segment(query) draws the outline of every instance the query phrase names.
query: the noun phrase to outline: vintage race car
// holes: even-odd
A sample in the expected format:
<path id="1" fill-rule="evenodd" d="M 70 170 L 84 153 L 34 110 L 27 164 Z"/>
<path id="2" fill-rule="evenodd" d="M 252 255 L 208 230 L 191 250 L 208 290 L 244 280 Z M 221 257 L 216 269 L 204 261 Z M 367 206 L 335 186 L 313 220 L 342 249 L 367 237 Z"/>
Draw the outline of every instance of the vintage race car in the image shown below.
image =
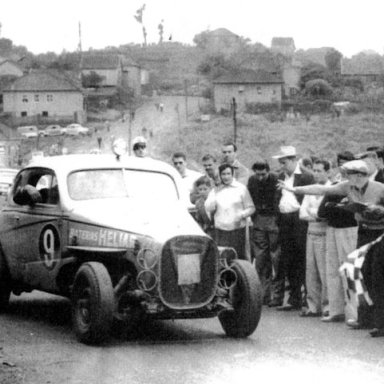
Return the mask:
<path id="1" fill-rule="evenodd" d="M 129 327 L 139 324 L 142 318 L 165 319 L 218 317 L 226 334 L 233 337 L 247 337 L 256 329 L 261 313 L 261 289 L 255 269 L 248 261 L 238 260 L 233 249 L 218 248 L 212 239 L 204 233 L 188 212 L 179 174 L 168 164 L 150 159 L 108 155 L 69 155 L 37 159 L 18 173 L 0 215 L 0 311 L 6 310 L 11 293 L 18 294 L 36 289 L 69 297 L 72 302 L 73 327 L 78 340 L 87 343 L 99 343 L 107 338 L 115 321 Z"/>

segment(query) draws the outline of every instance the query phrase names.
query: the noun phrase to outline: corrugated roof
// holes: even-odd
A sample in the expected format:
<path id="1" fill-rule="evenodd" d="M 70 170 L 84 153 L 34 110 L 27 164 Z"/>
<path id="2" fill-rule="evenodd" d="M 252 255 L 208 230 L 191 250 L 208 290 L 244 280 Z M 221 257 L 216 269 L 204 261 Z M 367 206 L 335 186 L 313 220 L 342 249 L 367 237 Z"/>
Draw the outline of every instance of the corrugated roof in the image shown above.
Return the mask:
<path id="1" fill-rule="evenodd" d="M 68 76 L 68 74 L 50 70 L 34 72 L 32 72 L 17 79 L 13 83 L 3 90 L 4 92 L 27 91 L 78 91 L 82 92 L 82 88 L 79 84 L 79 81 L 75 79 Z"/>
<path id="2" fill-rule="evenodd" d="M 105 55 L 98 54 L 96 55 L 84 55 L 82 58 L 80 66 L 81 66 L 81 69 L 117 69 L 121 62 L 119 55 L 115 54 Z"/>
<path id="3" fill-rule="evenodd" d="M 214 81 L 214 83 L 223 84 L 242 84 L 246 83 L 255 84 L 259 84 L 263 83 L 266 84 L 279 83 L 283 83 L 283 80 L 278 76 L 263 70 L 256 71 L 248 70 L 244 70 L 240 72 L 232 73 L 221 76 Z"/>

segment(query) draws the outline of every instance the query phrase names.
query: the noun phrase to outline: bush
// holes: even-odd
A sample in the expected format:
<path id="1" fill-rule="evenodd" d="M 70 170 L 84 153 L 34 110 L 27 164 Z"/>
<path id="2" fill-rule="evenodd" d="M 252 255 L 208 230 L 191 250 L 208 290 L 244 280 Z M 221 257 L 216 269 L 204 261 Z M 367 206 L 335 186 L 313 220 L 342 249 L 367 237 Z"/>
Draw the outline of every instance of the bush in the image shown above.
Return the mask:
<path id="1" fill-rule="evenodd" d="M 280 104 L 276 103 L 246 103 L 245 108 L 246 113 L 253 114 L 257 114 L 270 113 L 280 111 Z"/>
<path id="2" fill-rule="evenodd" d="M 305 94 L 311 96 L 315 98 L 325 97 L 329 97 L 333 95 L 333 90 L 331 86 L 326 80 L 320 79 L 316 79 L 314 80 L 310 80 L 305 83 Z"/>

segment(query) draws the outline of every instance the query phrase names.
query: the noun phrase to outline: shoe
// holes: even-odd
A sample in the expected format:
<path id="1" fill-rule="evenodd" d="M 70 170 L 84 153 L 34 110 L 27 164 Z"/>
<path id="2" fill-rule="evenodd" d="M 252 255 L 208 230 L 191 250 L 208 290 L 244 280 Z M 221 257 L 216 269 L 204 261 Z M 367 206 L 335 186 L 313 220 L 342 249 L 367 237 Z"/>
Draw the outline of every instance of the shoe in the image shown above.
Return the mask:
<path id="1" fill-rule="evenodd" d="M 372 327 L 366 324 L 363 324 L 359 322 L 356 320 L 352 319 L 348 319 L 346 322 L 347 326 L 348 326 L 353 329 L 359 330 L 360 329 L 371 329 Z"/>
<path id="2" fill-rule="evenodd" d="M 277 307 L 282 306 L 283 303 L 281 301 L 277 301 L 273 300 L 268 303 L 268 307 Z"/>
<path id="3" fill-rule="evenodd" d="M 382 328 L 374 328 L 369 332 L 372 337 L 384 337 L 384 329 Z"/>
<path id="4" fill-rule="evenodd" d="M 283 311 L 300 310 L 301 308 L 301 306 L 297 305 L 287 304 L 279 306 L 276 309 L 279 311 Z"/>
<path id="5" fill-rule="evenodd" d="M 345 319 L 345 315 L 343 314 L 337 314 L 339 315 L 327 316 L 323 316 L 321 319 L 322 322 L 343 322 Z"/>
<path id="6" fill-rule="evenodd" d="M 308 311 L 304 311 L 302 312 L 301 312 L 299 316 L 302 317 L 320 317 L 321 315 L 321 314 L 317 312 Z"/>

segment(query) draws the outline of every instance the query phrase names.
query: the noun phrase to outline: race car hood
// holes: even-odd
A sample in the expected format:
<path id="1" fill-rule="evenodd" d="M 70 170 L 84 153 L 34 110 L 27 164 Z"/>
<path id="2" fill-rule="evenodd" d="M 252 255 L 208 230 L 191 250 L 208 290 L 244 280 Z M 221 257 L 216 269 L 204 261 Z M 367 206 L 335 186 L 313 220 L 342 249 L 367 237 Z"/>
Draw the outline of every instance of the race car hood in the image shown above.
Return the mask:
<path id="1" fill-rule="evenodd" d="M 136 202 L 131 202 L 126 199 L 104 199 L 100 200 L 83 201 L 74 207 L 70 215 L 73 220 L 87 224 L 96 225 L 137 234 L 149 236 L 159 241 L 163 242 L 174 236 L 185 235 L 197 235 L 201 236 L 205 234 L 189 213 L 185 206 L 178 202 L 173 205 L 162 205 L 161 202 L 151 203 L 143 205 Z"/>

